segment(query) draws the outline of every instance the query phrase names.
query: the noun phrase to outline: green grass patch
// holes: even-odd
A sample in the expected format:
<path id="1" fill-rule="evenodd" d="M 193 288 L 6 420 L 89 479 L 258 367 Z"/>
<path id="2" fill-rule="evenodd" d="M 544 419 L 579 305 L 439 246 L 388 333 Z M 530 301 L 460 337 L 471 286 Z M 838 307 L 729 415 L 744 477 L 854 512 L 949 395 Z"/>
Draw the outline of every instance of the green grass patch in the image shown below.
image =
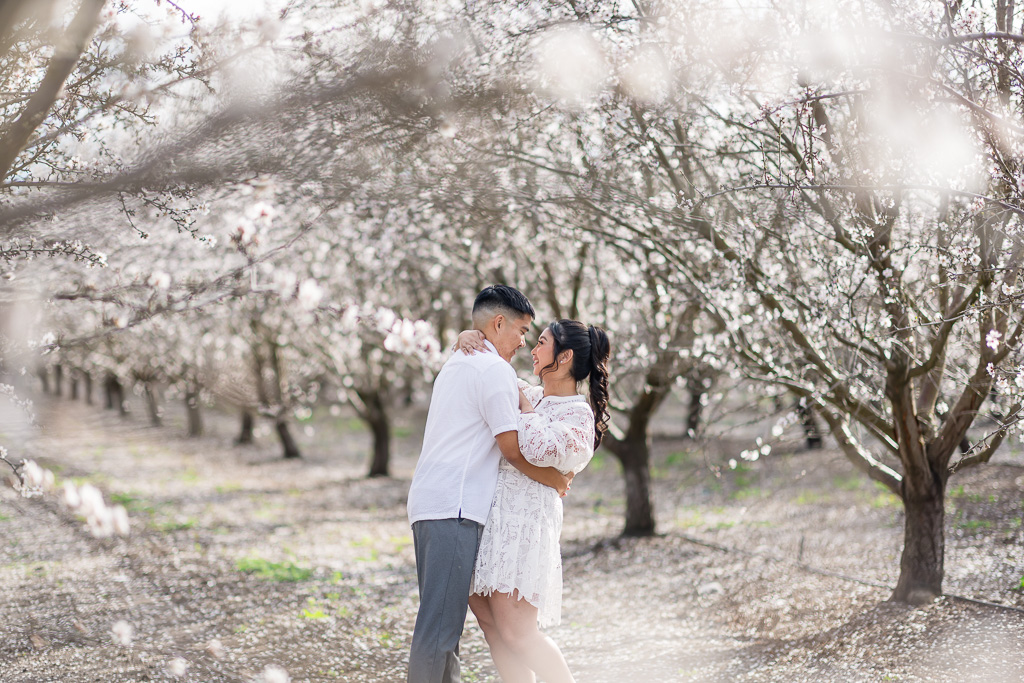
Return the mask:
<path id="1" fill-rule="evenodd" d="M 980 503 L 984 498 L 981 494 L 971 493 L 966 493 L 964 485 L 958 485 L 949 490 L 947 497 L 954 500 L 964 499 L 973 503 Z"/>
<path id="2" fill-rule="evenodd" d="M 182 520 L 176 520 L 154 521 L 150 526 L 155 530 L 166 533 L 170 532 L 187 530 L 195 528 L 197 521 L 193 518 L 187 518 Z"/>
<path id="3" fill-rule="evenodd" d="M 992 527 L 992 522 L 988 520 L 965 520 L 955 523 L 958 528 L 970 531 L 975 531 L 984 529 L 988 529 Z"/>
<path id="4" fill-rule="evenodd" d="M 215 491 L 219 494 L 224 494 L 229 493 L 236 492 L 242 489 L 242 484 L 235 482 L 226 482 L 215 487 Z"/>
<path id="5" fill-rule="evenodd" d="M 1020 590 L 1024 590 L 1024 577 L 1023 575 L 1018 586 L 1019 591 Z"/>
<path id="6" fill-rule="evenodd" d="M 111 502 L 122 505 L 131 514 L 135 514 L 144 513 L 151 516 L 156 513 L 157 506 L 150 502 L 132 493 L 124 492 L 116 492 L 109 495 Z"/>
<path id="7" fill-rule="evenodd" d="M 731 496 L 732 499 L 739 501 L 761 498 L 765 495 L 760 487 L 745 487 L 734 492 Z"/>
<path id="8" fill-rule="evenodd" d="M 374 562 L 378 560 L 379 556 L 379 550 L 375 547 L 373 537 L 365 536 L 360 540 L 351 542 L 352 546 L 359 548 L 366 548 L 368 551 L 368 555 L 355 558 L 359 561 L 363 561 Z"/>
<path id="9" fill-rule="evenodd" d="M 407 438 L 412 434 L 412 430 L 408 427 L 402 426 L 397 426 L 392 429 L 392 436 L 396 438 Z"/>
<path id="10" fill-rule="evenodd" d="M 876 493 L 869 501 L 870 507 L 876 509 L 897 508 L 901 506 L 901 500 L 895 495 L 888 491 Z"/>
<path id="11" fill-rule="evenodd" d="M 335 421 L 335 426 L 338 431 L 349 433 L 360 433 L 368 431 L 364 421 L 357 417 L 340 417 Z"/>
<path id="12" fill-rule="evenodd" d="M 705 526 L 706 521 L 703 514 L 698 510 L 694 510 L 692 511 L 688 511 L 687 514 L 677 517 L 676 521 L 676 525 L 681 528 L 693 528 Z"/>
<path id="13" fill-rule="evenodd" d="M 5 522 L 10 521 L 13 517 L 0 513 L 0 522 Z"/>
<path id="14" fill-rule="evenodd" d="M 312 574 L 311 569 L 300 567 L 291 562 L 272 562 L 262 558 L 251 556 L 236 560 L 236 569 L 244 573 L 253 574 L 259 578 L 276 582 L 298 582 L 308 580 Z"/>
<path id="15" fill-rule="evenodd" d="M 864 477 L 856 473 L 836 476 L 832 478 L 832 487 L 837 490 L 850 491 L 855 491 L 860 489 L 864 482 Z"/>
<path id="16" fill-rule="evenodd" d="M 900 498 L 894 494 L 886 487 L 882 484 L 874 481 L 876 493 L 867 500 L 870 507 L 875 509 L 896 508 L 903 506 Z"/>
<path id="17" fill-rule="evenodd" d="M 320 620 L 329 618 L 329 615 L 318 605 L 316 599 L 310 596 L 307 600 L 307 606 L 302 611 L 299 618 L 310 620 Z"/>
<path id="18" fill-rule="evenodd" d="M 197 470 L 193 467 L 189 466 L 179 474 L 179 479 L 186 483 L 198 483 L 200 479 L 200 476 Z"/>
<path id="19" fill-rule="evenodd" d="M 815 491 L 801 491 L 797 496 L 795 500 L 795 504 L 803 505 L 818 504 L 828 499 L 828 495 Z"/>
<path id="20" fill-rule="evenodd" d="M 595 471 L 601 471 L 607 464 L 605 451 L 601 450 L 597 450 L 588 465 L 588 469 Z"/>

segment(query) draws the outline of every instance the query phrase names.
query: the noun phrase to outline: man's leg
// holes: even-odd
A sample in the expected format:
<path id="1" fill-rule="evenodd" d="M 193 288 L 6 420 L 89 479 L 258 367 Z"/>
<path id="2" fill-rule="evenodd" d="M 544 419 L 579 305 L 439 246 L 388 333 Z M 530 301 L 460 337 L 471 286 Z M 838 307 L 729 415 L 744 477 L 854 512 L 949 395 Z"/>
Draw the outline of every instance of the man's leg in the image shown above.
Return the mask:
<path id="1" fill-rule="evenodd" d="M 408 683 L 457 683 L 460 679 L 458 646 L 468 610 L 468 596 L 479 540 L 480 524 L 466 519 L 421 520 L 413 525 L 413 531 L 420 599 L 420 604 L 414 629 L 409 664 Z"/>

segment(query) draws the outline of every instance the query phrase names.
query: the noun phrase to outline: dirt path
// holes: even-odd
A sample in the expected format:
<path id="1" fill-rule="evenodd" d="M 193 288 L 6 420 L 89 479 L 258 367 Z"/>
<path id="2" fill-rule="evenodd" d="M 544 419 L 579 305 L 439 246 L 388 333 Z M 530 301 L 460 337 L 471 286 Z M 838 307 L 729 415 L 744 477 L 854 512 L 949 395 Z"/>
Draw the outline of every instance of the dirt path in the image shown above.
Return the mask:
<path id="1" fill-rule="evenodd" d="M 394 479 L 363 479 L 367 438 L 350 419 L 325 416 L 303 438 L 306 456 L 301 462 L 280 460 L 272 443 L 245 449 L 230 445 L 231 422 L 213 422 L 214 437 L 182 440 L 178 424 L 153 430 L 134 417 L 123 420 L 87 407 L 63 402 L 42 406 L 44 432 L 27 435 L 27 450 L 66 477 L 89 480 L 129 508 L 134 526 L 130 539 L 97 541 L 51 500 L 22 500 L 4 487 L 0 498 L 0 681 L 252 681 L 270 664 L 282 665 L 296 681 L 401 681 L 416 604 L 415 570 L 404 506 L 420 426 L 415 415 L 398 424 Z M 719 452 L 687 452 L 680 443 L 658 442 L 654 488 L 662 537 L 613 541 L 621 520 L 622 484 L 614 462 L 603 457 L 575 483 L 566 507 L 564 623 L 551 631 L 581 681 L 1024 681 L 1024 612 L 947 599 L 913 610 L 884 602 L 896 576 L 902 516 L 893 498 L 856 476 L 835 452 L 780 456 L 716 477 L 705 463 L 720 460 Z M 1009 456 L 991 467 L 966 476 L 950 490 L 946 591 L 1024 609 L 1019 583 L 1023 575 L 1024 460 Z M 481 633 L 471 618 L 463 642 L 465 681 L 496 681 Z M 133 646 L 114 645 L 110 626 L 121 618 L 135 626 Z M 189 663 L 184 680 L 168 674 L 168 663 L 178 657 Z"/>

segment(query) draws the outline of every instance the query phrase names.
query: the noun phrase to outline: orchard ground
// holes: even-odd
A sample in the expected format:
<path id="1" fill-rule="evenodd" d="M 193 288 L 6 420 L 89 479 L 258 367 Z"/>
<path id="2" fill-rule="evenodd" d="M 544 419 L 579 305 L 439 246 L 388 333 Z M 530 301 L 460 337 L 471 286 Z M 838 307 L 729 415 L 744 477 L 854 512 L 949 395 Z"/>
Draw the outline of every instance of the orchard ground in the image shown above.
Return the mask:
<path id="1" fill-rule="evenodd" d="M 269 663 L 286 668 L 294 681 L 402 681 L 417 601 L 413 550 L 404 505 L 422 426 L 421 410 L 400 415 L 395 428 L 393 478 L 367 479 L 369 437 L 355 418 L 322 414 L 298 428 L 304 459 L 284 461 L 270 433 L 248 447 L 234 446 L 235 417 L 207 412 L 207 437 L 184 439 L 181 416 L 171 410 L 164 428 L 147 427 L 140 407 L 129 417 L 53 397 L 36 401 L 42 430 L 13 426 L 12 412 L 5 412 L 0 431 L 13 456 L 32 456 L 64 478 L 94 483 L 132 514 L 131 537 L 97 541 L 50 496 L 23 500 L 6 485 L 0 493 L 0 681 L 15 682 L 254 681 Z M 643 539 L 616 538 L 622 523 L 623 485 L 615 458 L 603 452 L 576 481 L 566 503 L 563 542 L 565 589 L 562 624 L 551 631 L 581 683 L 632 681 L 1024 681 L 1024 458 L 1017 443 L 1006 446 L 991 465 L 958 476 L 949 486 L 945 590 L 951 595 L 919 608 L 885 602 L 898 575 L 903 515 L 898 500 L 857 473 L 836 450 L 783 452 L 729 470 L 726 462 L 751 445 L 760 427 L 738 424 L 728 438 L 697 445 L 674 438 L 678 414 L 668 409 L 659 421 L 652 476 L 660 535 Z M 462 642 L 465 681 L 497 681 L 480 629 L 470 616 Z M 132 646 L 115 645 L 110 630 L 121 619 L 135 627 Z M 178 657 L 189 665 L 178 679 L 167 668 Z"/>

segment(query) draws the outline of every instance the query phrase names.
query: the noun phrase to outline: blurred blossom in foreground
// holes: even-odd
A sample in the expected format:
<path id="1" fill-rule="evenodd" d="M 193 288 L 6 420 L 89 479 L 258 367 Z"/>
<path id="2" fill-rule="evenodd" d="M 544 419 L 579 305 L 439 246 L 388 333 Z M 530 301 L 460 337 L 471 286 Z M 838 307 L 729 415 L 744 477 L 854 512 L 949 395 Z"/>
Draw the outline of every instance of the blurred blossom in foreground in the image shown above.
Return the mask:
<path id="1" fill-rule="evenodd" d="M 131 624 L 123 620 L 119 620 L 112 625 L 111 632 L 114 642 L 117 644 L 127 647 L 131 645 L 133 640 L 134 630 Z"/>
<path id="2" fill-rule="evenodd" d="M 269 665 L 264 669 L 262 679 L 263 683 L 290 683 L 291 679 L 288 673 L 285 669 L 275 665 Z"/>
<path id="3" fill-rule="evenodd" d="M 663 53 L 656 45 L 643 45 L 638 48 L 630 61 L 619 70 L 619 81 L 624 92 L 630 97 L 644 104 L 659 104 L 669 96 L 672 78 L 671 71 Z"/>
<path id="4" fill-rule="evenodd" d="M 20 485 L 18 489 L 21 494 L 26 497 L 30 497 L 41 495 L 44 490 L 52 488 L 55 483 L 54 475 L 51 471 L 43 469 L 35 461 L 27 460 L 20 467 Z M 6 456 L 6 450 L 0 449 L 0 455 Z"/>
<path id="5" fill-rule="evenodd" d="M 130 524 L 126 509 L 121 504 L 110 507 L 106 505 L 100 491 L 90 484 L 84 484 L 78 487 L 72 481 L 65 481 L 63 487 L 63 501 L 67 507 L 77 514 L 85 518 L 90 533 L 97 538 L 105 538 L 113 535 L 126 536 L 130 533 Z"/>
<path id="6" fill-rule="evenodd" d="M 170 661 L 167 666 L 167 670 L 170 675 L 177 677 L 183 677 L 186 673 L 188 666 L 188 662 L 182 658 L 178 657 Z"/>
<path id="7" fill-rule="evenodd" d="M 541 40 L 535 54 L 538 84 L 540 89 L 571 104 L 582 105 L 594 98 L 602 87 L 609 74 L 608 66 L 603 51 L 592 33 L 581 27 L 567 28 L 560 27 L 547 32 Z"/>
<path id="8" fill-rule="evenodd" d="M 206 645 L 205 649 L 208 654 L 216 659 L 220 659 L 224 657 L 225 653 L 225 649 L 222 643 L 219 639 L 213 639 Z"/>
<path id="9" fill-rule="evenodd" d="M 300 306 L 306 310 L 312 310 L 316 308 L 324 297 L 324 291 L 315 280 L 307 279 L 302 282 L 299 287 L 297 297 Z"/>

